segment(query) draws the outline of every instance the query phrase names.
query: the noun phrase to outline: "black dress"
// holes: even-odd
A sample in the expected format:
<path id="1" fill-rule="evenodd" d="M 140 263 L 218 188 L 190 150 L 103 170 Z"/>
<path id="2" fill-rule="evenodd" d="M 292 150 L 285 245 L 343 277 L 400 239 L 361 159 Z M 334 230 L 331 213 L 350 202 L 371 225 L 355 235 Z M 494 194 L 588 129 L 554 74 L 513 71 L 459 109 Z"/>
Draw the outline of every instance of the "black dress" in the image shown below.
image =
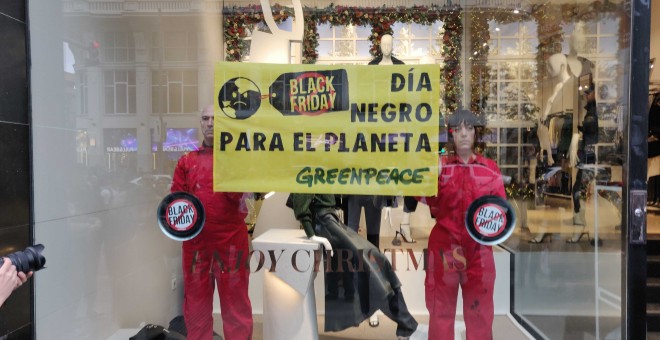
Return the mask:
<path id="1" fill-rule="evenodd" d="M 334 195 L 312 194 L 292 194 L 293 209 L 296 217 L 302 224 L 308 237 L 315 236 L 327 238 L 333 248 L 335 261 L 332 269 L 329 274 L 326 268 L 326 282 L 339 279 L 332 273 L 348 269 L 350 280 L 344 280 L 344 291 L 353 291 L 353 298 L 335 299 L 328 299 L 326 294 L 326 312 L 325 331 L 338 331 L 358 325 L 378 310 L 397 323 L 397 336 L 409 336 L 417 329 L 417 322 L 409 312 L 400 289 L 401 284 L 386 257 L 367 240 L 340 222 L 335 212 Z M 334 266 L 338 263 L 346 266 Z"/>

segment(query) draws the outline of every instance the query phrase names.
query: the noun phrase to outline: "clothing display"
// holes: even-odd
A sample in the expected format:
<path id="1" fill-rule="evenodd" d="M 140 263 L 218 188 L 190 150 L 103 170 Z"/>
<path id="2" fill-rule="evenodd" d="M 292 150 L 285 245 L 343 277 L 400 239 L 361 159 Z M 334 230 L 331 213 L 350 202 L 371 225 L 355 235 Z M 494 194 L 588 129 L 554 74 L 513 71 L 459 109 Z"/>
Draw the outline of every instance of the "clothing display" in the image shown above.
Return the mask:
<path id="1" fill-rule="evenodd" d="M 382 61 L 383 57 L 381 56 L 375 58 L 368 63 L 368 65 L 378 65 Z M 391 61 L 392 59 L 393 64 L 397 65 L 402 64 L 404 64 L 404 62 L 398 59 L 393 56 L 391 56 Z"/>
<path id="2" fill-rule="evenodd" d="M 305 232 L 308 237 L 317 236 L 326 238 L 332 246 L 334 253 L 333 257 L 352 258 L 351 265 L 353 279 L 348 284 L 354 295 L 349 299 L 338 300 L 330 299 L 326 296 L 325 331 L 338 331 L 358 325 L 378 310 L 397 323 L 396 336 L 409 336 L 417 329 L 417 323 L 408 310 L 401 291 L 401 283 L 394 272 L 388 259 L 371 243 L 346 226 L 341 223 L 336 213 L 334 195 L 328 194 L 292 194 L 293 208 L 296 219 L 300 221 Z M 326 282 L 334 278 L 326 276 Z M 334 273 L 339 268 L 332 268 Z"/>
<path id="3" fill-rule="evenodd" d="M 596 101 L 592 100 L 585 104 L 586 114 L 581 126 L 578 126 L 578 130 L 582 133 L 582 137 L 578 151 L 578 155 L 579 161 L 578 170 L 572 191 L 574 213 L 580 213 L 580 197 L 583 191 L 588 187 L 589 183 L 595 176 L 594 170 L 582 167 L 579 165 L 594 164 L 596 160 L 595 145 L 598 141 L 598 121 Z"/>
<path id="4" fill-rule="evenodd" d="M 243 264 L 249 251 L 247 230 L 245 222 L 247 210 L 241 208 L 243 193 L 213 192 L 213 148 L 202 145 L 199 150 L 188 153 L 180 158 L 174 173 L 171 192 L 184 191 L 197 196 L 205 207 L 206 219 L 203 229 L 198 236 L 182 243 L 182 258 L 184 289 L 183 313 L 188 334 L 186 339 L 211 339 L 213 332 L 213 297 L 216 283 L 218 287 L 225 339 L 250 339 L 252 335 L 253 320 L 251 303 L 248 295 L 249 269 Z"/>
<path id="5" fill-rule="evenodd" d="M 491 339 L 492 324 L 494 311 L 493 294 L 495 279 L 495 266 L 492 248 L 478 243 L 468 234 L 465 225 L 465 214 L 470 203 L 480 196 L 487 195 L 495 195 L 506 198 L 501 174 L 495 162 L 480 155 L 474 155 L 467 164 L 457 156 L 450 156 L 442 159 L 442 168 L 438 184 L 438 195 L 424 198 L 436 219 L 436 223 L 431 232 L 428 244 L 428 265 L 425 283 L 427 307 L 430 313 L 429 339 L 453 339 L 458 288 L 461 287 L 463 295 L 463 316 L 467 330 L 467 339 Z"/>
<path id="6" fill-rule="evenodd" d="M 367 238 L 375 247 L 379 249 L 379 243 L 381 222 L 381 213 L 382 209 L 386 204 L 384 196 L 370 195 L 348 195 L 347 204 L 348 225 L 352 230 L 356 232 L 358 231 L 362 208 L 364 208 L 365 220 L 367 230 L 366 232 Z"/>
<path id="7" fill-rule="evenodd" d="M 556 159 L 564 159 L 567 157 L 572 136 L 572 121 L 573 123 L 572 114 L 562 114 L 551 115 L 548 123 L 551 141 L 553 156 Z"/>

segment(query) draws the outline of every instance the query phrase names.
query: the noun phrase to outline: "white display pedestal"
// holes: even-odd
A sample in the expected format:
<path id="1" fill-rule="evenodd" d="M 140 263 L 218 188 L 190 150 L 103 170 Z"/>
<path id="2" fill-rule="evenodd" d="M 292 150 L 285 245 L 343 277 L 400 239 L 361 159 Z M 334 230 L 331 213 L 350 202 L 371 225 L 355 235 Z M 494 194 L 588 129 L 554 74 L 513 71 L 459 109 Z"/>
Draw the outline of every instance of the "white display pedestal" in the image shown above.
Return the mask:
<path id="1" fill-rule="evenodd" d="M 316 275 L 314 259 L 314 252 L 320 248 L 319 244 L 308 240 L 303 230 L 297 229 L 270 229 L 252 241 L 253 249 L 266 255 L 263 268 L 269 268 L 264 272 L 263 291 L 263 340 L 318 340 L 318 331 L 316 304 L 314 290 L 314 279 Z M 275 258 L 275 267 L 271 262 Z"/>

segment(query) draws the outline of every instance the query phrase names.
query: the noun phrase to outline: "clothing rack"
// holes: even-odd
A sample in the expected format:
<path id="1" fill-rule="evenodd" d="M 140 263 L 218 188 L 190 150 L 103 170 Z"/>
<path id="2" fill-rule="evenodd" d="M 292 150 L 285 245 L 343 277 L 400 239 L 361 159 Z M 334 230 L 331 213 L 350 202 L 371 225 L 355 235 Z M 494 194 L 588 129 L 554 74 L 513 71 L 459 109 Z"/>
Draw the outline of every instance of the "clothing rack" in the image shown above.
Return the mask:
<path id="1" fill-rule="evenodd" d="M 572 117 L 573 113 L 572 111 L 562 111 L 560 112 L 552 113 L 547 116 L 546 119 L 547 120 L 558 117 Z"/>
<path id="2" fill-rule="evenodd" d="M 548 115 L 543 123 L 546 127 L 549 127 L 549 125 L 553 118 L 573 118 L 573 112 L 571 111 L 560 111 L 562 112 L 558 112 L 552 113 Z"/>

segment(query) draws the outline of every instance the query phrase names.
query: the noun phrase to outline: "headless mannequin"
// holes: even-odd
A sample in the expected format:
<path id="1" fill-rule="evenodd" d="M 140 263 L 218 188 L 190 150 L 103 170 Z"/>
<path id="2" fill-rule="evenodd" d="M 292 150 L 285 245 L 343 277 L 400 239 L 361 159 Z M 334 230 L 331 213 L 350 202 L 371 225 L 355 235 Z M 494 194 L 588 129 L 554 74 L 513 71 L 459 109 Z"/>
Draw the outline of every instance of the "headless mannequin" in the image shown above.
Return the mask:
<path id="1" fill-rule="evenodd" d="M 538 124 L 538 136 L 542 151 L 546 151 L 548 156 L 548 164 L 552 165 L 555 161 L 551 155 L 551 139 L 549 131 L 544 123 L 550 114 L 557 112 L 563 112 L 572 111 L 572 133 L 570 145 L 568 149 L 568 158 L 570 167 L 575 170 L 578 163 L 578 144 L 583 152 L 597 142 L 597 117 L 595 121 L 596 128 L 583 129 L 582 127 L 587 111 L 588 98 L 583 93 L 583 89 L 579 89 L 577 79 L 590 73 L 593 65 L 589 60 L 578 56 L 578 50 L 585 45 L 584 23 L 576 23 L 573 33 L 569 42 L 569 54 L 553 54 L 548 60 L 548 73 L 554 84 L 544 105 Z M 584 216 L 584 209 L 580 209 L 579 199 L 581 191 L 587 188 L 580 183 L 587 177 L 580 173 L 579 169 L 578 176 L 572 175 L 574 181 L 572 198 L 574 207 L 573 224 L 577 227 L 571 238 L 566 241 L 572 243 L 578 242 L 585 233 L 586 223 Z M 543 231 L 532 238 L 531 243 L 541 243 L 547 235 Z M 595 97 L 592 96 L 589 106 L 593 109 L 592 122 L 595 115 Z M 594 157 L 582 157 L 581 164 L 594 162 Z M 585 138 L 582 131 L 588 131 L 589 135 Z M 581 141 L 589 142 L 580 144 Z"/>
<path id="2" fill-rule="evenodd" d="M 551 92 L 543 107 L 542 113 L 539 117 L 537 124 L 537 135 L 541 149 L 539 156 L 543 159 L 544 150 L 547 157 L 547 164 L 550 166 L 554 164 L 554 160 L 552 154 L 551 139 L 548 127 L 544 123 L 553 110 L 553 105 L 557 111 L 557 106 L 559 106 L 558 110 L 563 110 L 562 105 L 557 105 L 562 101 L 557 98 L 563 99 L 565 90 L 571 87 L 566 85 L 572 78 L 568 71 L 567 57 L 563 54 L 553 54 L 547 61 L 547 72 L 554 85 L 551 88 Z M 541 230 L 528 242 L 533 243 L 542 243 L 549 234 L 545 232 L 545 228 L 541 228 Z M 570 93 L 565 94 L 570 96 Z"/>
<path id="3" fill-rule="evenodd" d="M 565 86 L 572 78 L 568 71 L 568 65 L 566 56 L 562 54 L 554 54 L 548 59 L 547 66 L 547 70 L 550 77 L 555 81 L 555 85 L 552 87 L 552 91 L 545 104 L 542 115 L 539 117 L 537 133 L 541 148 L 541 152 L 545 151 L 547 156 L 547 165 L 554 165 L 554 160 L 552 156 L 551 141 L 550 134 L 548 128 L 544 123 L 550 114 L 557 97 L 564 94 L 566 86 Z"/>
<path id="4" fill-rule="evenodd" d="M 587 169 L 589 164 L 595 164 L 595 150 L 594 146 L 598 141 L 598 122 L 595 97 L 594 84 L 590 83 L 588 89 L 578 89 L 578 98 L 573 120 L 573 133 L 569 150 L 570 167 L 574 170 L 572 196 L 574 210 L 573 215 L 573 223 L 576 227 L 571 238 L 566 241 L 570 243 L 579 242 L 583 235 L 587 235 L 586 231 L 586 223 L 584 207 L 581 207 L 580 200 L 581 193 L 588 189 L 590 181 L 595 177 L 595 168 Z M 570 71 L 575 78 L 590 73 L 593 65 L 589 60 L 578 56 L 578 49 L 585 45 L 584 23 L 576 23 L 574 31 L 570 41 L 570 53 L 566 56 Z"/>

